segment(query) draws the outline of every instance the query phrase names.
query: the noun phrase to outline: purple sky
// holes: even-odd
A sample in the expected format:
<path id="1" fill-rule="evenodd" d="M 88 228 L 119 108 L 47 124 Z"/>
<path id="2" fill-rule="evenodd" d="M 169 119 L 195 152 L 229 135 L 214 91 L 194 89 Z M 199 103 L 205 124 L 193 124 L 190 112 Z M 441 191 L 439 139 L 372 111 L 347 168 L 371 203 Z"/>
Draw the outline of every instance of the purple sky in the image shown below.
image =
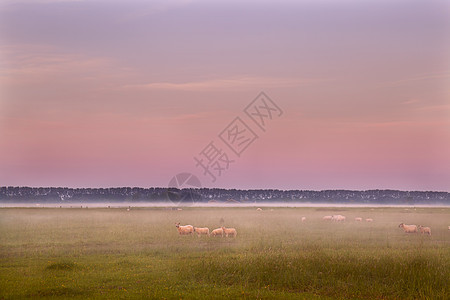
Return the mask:
<path id="1" fill-rule="evenodd" d="M 0 186 L 67 186 L 71 187 L 150 186 L 166 186 L 173 176 L 181 172 L 190 172 L 198 176 L 203 186 L 233 188 L 322 189 L 355 189 L 450 190 L 450 2 L 433 0 L 289 1 L 137 1 L 3 0 L 0 5 Z M 218 136 L 235 117 L 239 117 L 259 136 L 238 158 Z M 242 111 L 262 90 L 282 109 L 283 115 L 268 121 L 265 133 Z M 212 141 L 233 161 L 213 182 L 193 160 Z"/>

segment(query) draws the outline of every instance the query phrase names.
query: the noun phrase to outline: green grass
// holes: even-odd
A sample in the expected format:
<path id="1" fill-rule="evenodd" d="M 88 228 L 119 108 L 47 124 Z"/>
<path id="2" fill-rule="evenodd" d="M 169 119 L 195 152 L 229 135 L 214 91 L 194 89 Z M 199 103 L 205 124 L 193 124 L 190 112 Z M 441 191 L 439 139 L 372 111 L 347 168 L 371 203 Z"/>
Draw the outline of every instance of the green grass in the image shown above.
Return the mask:
<path id="1" fill-rule="evenodd" d="M 179 211 L 169 211 L 161 209 L 132 209 L 129 213 L 124 209 L 14 209 L 0 209 L 0 299 L 46 298 L 57 299 L 150 299 L 225 299 L 234 298 L 257 299 L 448 299 L 450 270 L 450 209 L 430 208 L 405 209 L 400 208 L 279 208 L 258 212 L 253 208 L 192 208 Z M 174 222 L 218 228 L 222 217 L 225 221 L 225 226 L 234 227 L 239 231 L 237 238 L 178 236 Z M 433 232 L 432 237 L 416 234 L 406 234 L 397 226 L 400 222 L 430 226 Z M 321 221 L 321 216 L 335 213 L 347 216 L 345 224 Z M 357 216 L 374 218 L 374 223 L 352 221 Z M 305 223 L 300 222 L 302 215 L 308 217 Z"/>

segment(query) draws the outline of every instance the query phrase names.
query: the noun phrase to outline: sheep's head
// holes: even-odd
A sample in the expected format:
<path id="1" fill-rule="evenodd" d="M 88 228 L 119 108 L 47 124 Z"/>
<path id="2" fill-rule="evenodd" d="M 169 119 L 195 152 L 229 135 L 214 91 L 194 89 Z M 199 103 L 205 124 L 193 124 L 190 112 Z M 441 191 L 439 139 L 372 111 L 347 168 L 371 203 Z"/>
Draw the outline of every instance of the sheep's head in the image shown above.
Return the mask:
<path id="1" fill-rule="evenodd" d="M 176 227 L 179 228 L 180 224 L 181 223 L 175 223 Z"/>
<path id="2" fill-rule="evenodd" d="M 404 223 L 401 223 L 401 225 L 400 223 L 398 227 L 403 227 L 404 225 Z"/>
<path id="3" fill-rule="evenodd" d="M 225 227 L 222 226 L 221 228 L 224 232 L 225 231 Z"/>

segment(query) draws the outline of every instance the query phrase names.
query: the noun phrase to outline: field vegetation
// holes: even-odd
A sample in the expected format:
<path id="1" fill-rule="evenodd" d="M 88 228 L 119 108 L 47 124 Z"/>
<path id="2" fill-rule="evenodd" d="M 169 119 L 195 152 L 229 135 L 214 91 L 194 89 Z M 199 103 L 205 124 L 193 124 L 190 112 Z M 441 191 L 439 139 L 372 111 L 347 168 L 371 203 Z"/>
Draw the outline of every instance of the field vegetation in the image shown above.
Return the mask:
<path id="1" fill-rule="evenodd" d="M 57 299 L 73 298 L 77 299 L 218 299 L 233 298 L 262 299 L 448 299 L 450 271 L 450 208 L 384 208 L 264 208 L 262 212 L 252 208 L 185 208 L 180 211 L 157 208 L 108 209 L 76 208 L 0 208 L 0 299 L 46 298 Z M 224 226 L 237 228 L 237 238 L 179 236 L 174 222 L 213 229 L 222 226 L 222 220 Z M 398 226 L 401 222 L 432 227 L 432 235 L 406 234 Z M 323 215 L 342 214 L 348 218 L 345 222 L 322 221 Z M 373 218 L 374 222 L 355 222 L 354 217 Z M 306 222 L 301 222 L 301 216 L 306 216 Z"/>

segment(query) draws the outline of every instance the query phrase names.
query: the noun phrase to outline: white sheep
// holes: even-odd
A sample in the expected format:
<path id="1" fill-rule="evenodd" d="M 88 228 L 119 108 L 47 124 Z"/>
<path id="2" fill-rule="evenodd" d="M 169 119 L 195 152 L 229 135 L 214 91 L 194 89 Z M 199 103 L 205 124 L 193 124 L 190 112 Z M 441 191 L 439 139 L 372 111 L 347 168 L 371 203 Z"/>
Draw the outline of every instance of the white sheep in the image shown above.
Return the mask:
<path id="1" fill-rule="evenodd" d="M 222 228 L 216 228 L 218 229 L 214 229 L 211 233 L 212 236 L 222 236 L 223 238 L 223 233 L 224 233 Z"/>
<path id="2" fill-rule="evenodd" d="M 373 222 L 373 219 L 372 218 L 368 218 L 367 217 L 366 222 Z"/>
<path id="3" fill-rule="evenodd" d="M 204 228 L 194 227 L 194 232 L 197 233 L 198 237 L 202 236 L 200 235 L 205 235 L 209 236 L 210 232 L 209 233 L 209 228 L 205 227 Z"/>
<path id="4" fill-rule="evenodd" d="M 306 217 L 302 217 L 301 220 L 303 222 L 305 222 L 306 221 Z"/>
<path id="5" fill-rule="evenodd" d="M 362 218 L 361 217 L 357 217 L 356 216 L 355 221 L 361 222 L 362 220 Z"/>
<path id="6" fill-rule="evenodd" d="M 398 227 L 404 228 L 403 229 L 405 233 L 417 233 L 417 226 L 415 225 L 407 225 L 403 223 L 401 223 Z"/>
<path id="7" fill-rule="evenodd" d="M 262 209 L 260 208 L 255 209 L 258 211 L 262 211 Z"/>
<path id="8" fill-rule="evenodd" d="M 221 227 L 225 236 L 227 237 L 232 236 L 230 237 L 235 237 L 237 236 L 237 232 L 235 228 L 229 228 Z"/>
<path id="9" fill-rule="evenodd" d="M 321 219 L 329 221 L 332 220 L 332 216 L 325 216 Z"/>
<path id="10" fill-rule="evenodd" d="M 345 221 L 346 217 L 341 215 L 333 215 L 332 217 L 332 221 L 340 222 Z"/>
<path id="11" fill-rule="evenodd" d="M 419 225 L 418 228 L 420 233 L 422 234 L 426 233 L 431 236 L 431 228 L 429 227 L 425 227 L 421 225 Z"/>
<path id="12" fill-rule="evenodd" d="M 178 228 L 179 235 L 192 235 L 194 232 L 194 227 L 191 225 L 187 225 L 181 226 L 180 223 L 175 223 L 176 225 L 177 230 Z"/>

